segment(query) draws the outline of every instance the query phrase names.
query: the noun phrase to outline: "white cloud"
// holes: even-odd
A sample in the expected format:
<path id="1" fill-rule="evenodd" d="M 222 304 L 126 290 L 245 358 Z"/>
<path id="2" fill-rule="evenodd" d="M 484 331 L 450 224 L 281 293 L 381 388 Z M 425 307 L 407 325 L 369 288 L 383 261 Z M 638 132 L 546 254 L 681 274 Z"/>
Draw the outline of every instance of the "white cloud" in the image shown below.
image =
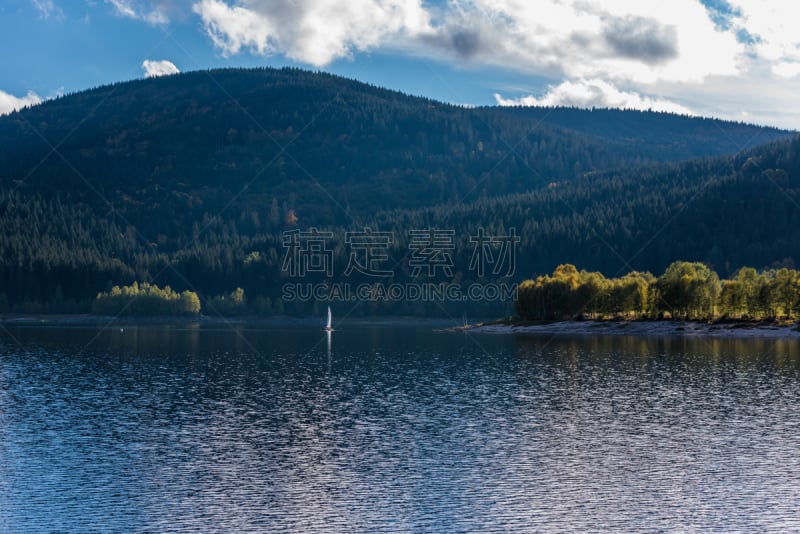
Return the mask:
<path id="1" fill-rule="evenodd" d="M 800 92 L 800 77 L 793 78 L 775 79 L 767 66 L 737 77 L 721 76 L 708 77 L 703 84 L 658 84 L 658 93 L 675 98 L 680 97 L 680 101 L 688 106 L 699 115 L 771 125 L 791 129 L 800 129 L 800 108 L 797 104 L 797 96 Z"/>
<path id="2" fill-rule="evenodd" d="M 519 105 L 524 106 L 568 106 L 584 108 L 619 108 L 662 111 L 684 114 L 693 114 L 689 108 L 665 99 L 648 97 L 632 91 L 622 91 L 612 84 L 603 80 L 595 79 L 584 80 L 566 81 L 556 86 L 549 86 L 547 92 L 540 97 L 526 96 L 515 99 L 507 99 L 498 94 L 494 94 L 498 105 L 505 106 Z"/>
<path id="3" fill-rule="evenodd" d="M 31 0 L 32 4 L 39 11 L 41 18 L 47 19 L 51 17 L 51 16 L 59 20 L 63 20 L 64 16 L 63 10 L 52 0 Z"/>
<path id="4" fill-rule="evenodd" d="M 627 0 L 608 0 L 601 3 L 576 0 L 530 2 L 526 0 L 475 0 L 471 3 L 476 12 L 471 18 L 481 15 L 492 21 L 491 32 L 484 32 L 480 39 L 492 45 L 486 47 L 490 54 L 484 61 L 556 77 L 579 78 L 598 78 L 646 83 L 662 80 L 677 81 L 700 81 L 708 75 L 738 73 L 737 56 L 745 50 L 732 33 L 718 31 L 702 6 L 695 0 L 673 0 L 668 4 Z"/>
<path id="5" fill-rule="evenodd" d="M 221 0 L 202 0 L 193 5 L 193 11 L 200 16 L 207 32 L 217 47 L 226 55 L 236 54 L 245 49 L 262 55 L 283 54 L 292 59 L 317 66 L 324 66 L 336 59 L 350 56 L 353 50 L 363 51 L 379 46 L 392 36 L 401 33 L 413 35 L 428 26 L 427 13 L 416 0 L 245 0 L 233 5 Z"/>
<path id="6" fill-rule="evenodd" d="M 732 25 L 734 30 L 744 29 L 753 36 L 755 41 L 752 46 L 760 57 L 771 60 L 792 59 L 800 59 L 800 50 L 798 46 L 800 39 L 796 30 L 797 6 L 792 2 L 780 2 L 760 0 L 733 0 L 729 3 L 736 12 L 731 18 Z"/>
<path id="7" fill-rule="evenodd" d="M 552 82 L 546 94 L 528 98 L 564 102 L 585 101 L 590 105 L 613 105 L 704 113 L 711 109 L 721 117 L 742 118 L 745 110 L 753 120 L 765 121 L 792 116 L 797 100 L 772 85 L 800 82 L 800 35 L 794 29 L 794 4 L 764 0 L 673 0 L 667 3 L 651 0 L 140 0 L 106 0 L 120 15 L 160 25 L 187 13 L 189 4 L 216 48 L 224 57 L 245 53 L 267 56 L 280 55 L 302 64 L 324 67 L 339 59 L 374 50 L 435 59 L 462 68 L 498 67 Z M 755 93 L 755 86 L 767 87 L 767 92 Z"/>
<path id="8" fill-rule="evenodd" d="M 27 106 L 31 106 L 40 103 L 43 99 L 34 92 L 29 90 L 26 95 L 22 97 L 15 97 L 15 96 L 0 90 L 0 115 L 11 113 L 12 111 L 21 109 Z"/>
<path id="9" fill-rule="evenodd" d="M 113 6 L 118 14 L 122 16 L 144 21 L 150 24 L 157 25 L 161 25 L 169 23 L 169 18 L 167 14 L 168 3 L 155 1 L 119 0 L 104 0 Z"/>
<path id="10" fill-rule="evenodd" d="M 755 57 L 771 66 L 773 73 L 782 78 L 795 77 L 800 71 L 800 36 L 796 30 L 797 6 L 794 2 L 781 2 L 758 0 L 731 0 L 728 19 L 732 32 L 738 32 L 749 41 L 748 48 Z"/>
<path id="11" fill-rule="evenodd" d="M 772 67 L 772 72 L 776 75 L 782 78 L 793 78 L 800 75 L 800 63 L 796 62 L 789 62 L 784 61 L 776 63 Z"/>
<path id="12" fill-rule="evenodd" d="M 223 54 L 230 55 L 246 50 L 259 54 L 283 54 L 292 59 L 317 66 L 323 66 L 338 58 L 347 57 L 354 51 L 381 47 L 476 64 L 505 66 L 518 70 L 572 78 L 601 78 L 648 83 L 660 80 L 679 81 L 701 81 L 705 76 L 735 74 L 739 71 L 738 56 L 746 50 L 732 31 L 720 31 L 697 0 L 674 0 L 667 5 L 633 0 L 612 0 L 592 4 L 584 0 L 470 0 L 436 5 L 418 0 L 237 0 L 199 0 L 192 8 L 201 18 L 208 34 Z"/>
<path id="13" fill-rule="evenodd" d="M 146 78 L 175 74 L 179 73 L 180 71 L 173 63 L 167 60 L 144 60 L 141 66 Z"/>

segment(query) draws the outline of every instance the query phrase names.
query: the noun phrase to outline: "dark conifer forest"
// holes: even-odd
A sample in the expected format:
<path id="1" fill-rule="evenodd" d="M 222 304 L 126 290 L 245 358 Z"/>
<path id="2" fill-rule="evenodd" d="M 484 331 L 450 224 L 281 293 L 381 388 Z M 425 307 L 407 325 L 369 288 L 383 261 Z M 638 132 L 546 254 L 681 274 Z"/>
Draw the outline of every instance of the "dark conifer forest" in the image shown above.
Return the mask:
<path id="1" fill-rule="evenodd" d="M 411 231 L 435 228 L 450 231 L 452 268 L 426 275 L 430 283 L 497 281 L 518 282 L 551 272 L 560 264 L 574 264 L 613 278 L 632 271 L 662 273 L 676 260 L 699 262 L 731 281 L 745 265 L 763 272 L 793 267 L 800 258 L 800 141 L 793 132 L 738 123 L 653 112 L 559 108 L 465 108 L 411 96 L 326 74 L 294 69 L 206 70 L 121 83 L 61 97 L 0 118 L 0 312 L 50 313 L 116 312 L 123 286 L 140 284 L 154 295 L 166 295 L 178 313 L 196 314 L 195 292 L 207 314 L 319 314 L 320 302 L 289 302 L 281 296 L 287 279 L 287 232 L 329 231 L 330 271 L 310 273 L 310 283 L 375 282 L 369 274 L 346 272 L 352 260 L 345 233 L 369 230 L 392 234 L 385 250 L 386 281 L 401 282 L 418 279 L 410 253 Z M 366 302 L 355 313 L 438 315 L 445 313 L 500 314 L 513 310 L 513 302 L 420 303 L 406 302 Z M 473 238 L 481 229 L 488 235 L 508 235 L 513 228 L 518 237 L 513 272 L 477 273 L 473 267 Z M 106 294 L 105 309 L 97 304 L 98 293 Z M 746 303 L 730 309 L 745 315 Z"/>

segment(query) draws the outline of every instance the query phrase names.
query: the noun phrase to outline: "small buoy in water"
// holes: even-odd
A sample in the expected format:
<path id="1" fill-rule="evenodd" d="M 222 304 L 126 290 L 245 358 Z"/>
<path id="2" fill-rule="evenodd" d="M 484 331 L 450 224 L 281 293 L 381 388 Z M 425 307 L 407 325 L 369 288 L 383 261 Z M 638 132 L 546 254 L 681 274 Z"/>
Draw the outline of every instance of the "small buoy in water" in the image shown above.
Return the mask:
<path id="1" fill-rule="evenodd" d="M 122 328 L 120 328 L 120 332 L 124 332 L 124 329 Z"/>

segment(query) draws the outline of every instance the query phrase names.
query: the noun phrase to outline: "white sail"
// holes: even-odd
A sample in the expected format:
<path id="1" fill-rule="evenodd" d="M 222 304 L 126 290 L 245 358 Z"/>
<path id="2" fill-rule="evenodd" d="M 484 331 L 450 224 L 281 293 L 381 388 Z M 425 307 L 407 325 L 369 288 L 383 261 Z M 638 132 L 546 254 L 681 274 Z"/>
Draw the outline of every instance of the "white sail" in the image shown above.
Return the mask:
<path id="1" fill-rule="evenodd" d="M 330 306 L 328 306 L 327 315 L 327 321 L 326 330 L 332 330 L 332 316 Z"/>

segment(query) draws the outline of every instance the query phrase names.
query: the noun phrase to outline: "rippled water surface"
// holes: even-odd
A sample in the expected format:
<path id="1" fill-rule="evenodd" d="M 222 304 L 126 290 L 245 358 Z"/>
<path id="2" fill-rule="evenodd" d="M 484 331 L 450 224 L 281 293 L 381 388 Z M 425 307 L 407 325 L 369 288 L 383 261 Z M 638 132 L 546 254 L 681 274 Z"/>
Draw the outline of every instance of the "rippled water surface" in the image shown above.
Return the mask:
<path id="1" fill-rule="evenodd" d="M 196 327 L 127 326 L 121 329 L 0 327 L 0 531 L 280 531 L 703 530 L 800 530 L 800 345 L 787 341 L 524 337 L 435 332 L 428 325 L 344 325 L 328 339 L 317 327 L 286 326 Z"/>

